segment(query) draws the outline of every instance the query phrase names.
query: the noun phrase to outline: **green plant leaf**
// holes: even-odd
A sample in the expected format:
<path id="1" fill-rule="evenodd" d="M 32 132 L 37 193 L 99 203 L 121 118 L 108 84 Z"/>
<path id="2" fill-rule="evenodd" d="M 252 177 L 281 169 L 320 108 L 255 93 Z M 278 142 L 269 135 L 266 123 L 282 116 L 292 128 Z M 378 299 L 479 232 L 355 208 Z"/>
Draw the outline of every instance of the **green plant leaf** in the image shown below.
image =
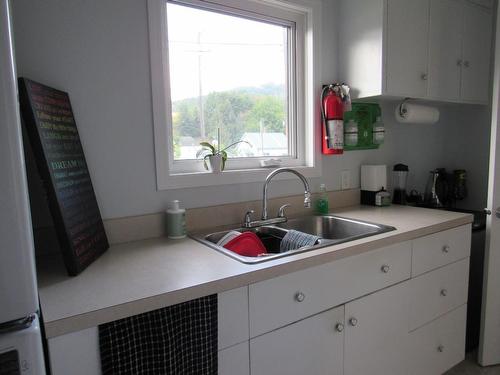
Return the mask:
<path id="1" fill-rule="evenodd" d="M 207 142 L 202 142 L 201 141 L 200 146 L 207 148 L 210 151 L 212 155 L 216 154 L 216 150 L 214 146 L 211 144 Z"/>
<path id="2" fill-rule="evenodd" d="M 204 156 L 205 153 L 209 153 L 209 150 L 208 150 L 204 148 L 203 148 L 199 150 L 198 150 L 196 154 L 197 159 L 198 158 L 202 156 Z"/>
<path id="3" fill-rule="evenodd" d="M 206 161 L 207 159 L 210 155 L 205 155 L 203 159 L 204 167 L 208 172 L 209 169 Z"/>
<path id="4" fill-rule="evenodd" d="M 253 146 L 247 141 L 241 140 L 236 142 L 235 142 L 226 147 L 221 150 L 221 152 L 222 152 L 240 143 L 246 143 L 251 146 Z"/>
<path id="5" fill-rule="evenodd" d="M 227 151 L 222 150 L 221 152 L 220 150 L 220 154 L 222 158 L 222 168 L 221 166 L 222 172 L 225 168 L 226 161 L 228 157 L 228 156 L 226 152 Z"/>

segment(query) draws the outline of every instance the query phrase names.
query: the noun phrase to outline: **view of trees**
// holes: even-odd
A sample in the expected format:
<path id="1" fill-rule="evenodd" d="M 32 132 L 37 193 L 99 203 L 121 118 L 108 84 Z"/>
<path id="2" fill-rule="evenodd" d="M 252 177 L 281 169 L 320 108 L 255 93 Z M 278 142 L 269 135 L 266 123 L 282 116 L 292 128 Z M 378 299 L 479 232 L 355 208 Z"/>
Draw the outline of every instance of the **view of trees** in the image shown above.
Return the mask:
<path id="1" fill-rule="evenodd" d="M 283 86 L 277 85 L 268 85 L 258 88 L 243 88 L 222 92 L 214 92 L 202 97 L 202 103 L 199 98 L 192 98 L 180 100 L 172 103 L 174 138 L 174 147 L 176 158 L 180 157 L 181 138 L 192 137 L 196 145 L 201 141 L 207 141 L 211 142 L 217 138 L 217 128 L 221 128 L 221 143 L 226 146 L 241 139 L 242 135 L 247 132 L 263 132 L 267 133 L 276 132 L 285 134 L 286 106 L 285 91 Z M 200 114 L 200 107 L 203 107 L 203 119 L 205 130 L 205 137 L 201 133 L 202 128 Z"/>

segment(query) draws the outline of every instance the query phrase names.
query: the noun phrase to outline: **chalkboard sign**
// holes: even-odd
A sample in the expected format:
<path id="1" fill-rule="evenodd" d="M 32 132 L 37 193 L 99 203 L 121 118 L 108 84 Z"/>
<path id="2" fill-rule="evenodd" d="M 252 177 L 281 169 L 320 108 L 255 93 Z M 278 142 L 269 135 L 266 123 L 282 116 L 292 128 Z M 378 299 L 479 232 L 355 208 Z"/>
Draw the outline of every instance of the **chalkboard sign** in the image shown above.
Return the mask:
<path id="1" fill-rule="evenodd" d="M 48 201 L 66 266 L 69 275 L 77 275 L 109 247 L 86 162 L 71 106 L 68 94 L 25 78 L 19 78 L 20 102 L 22 117 L 36 160 L 38 169 L 47 191 Z"/>

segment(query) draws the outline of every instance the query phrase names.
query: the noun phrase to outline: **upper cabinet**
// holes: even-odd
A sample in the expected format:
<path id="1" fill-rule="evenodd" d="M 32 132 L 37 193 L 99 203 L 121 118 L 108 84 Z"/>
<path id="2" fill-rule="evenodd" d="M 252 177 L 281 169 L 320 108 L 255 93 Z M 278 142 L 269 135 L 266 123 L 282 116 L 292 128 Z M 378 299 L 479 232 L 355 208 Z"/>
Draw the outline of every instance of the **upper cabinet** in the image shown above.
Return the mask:
<path id="1" fill-rule="evenodd" d="M 427 88 L 427 79 L 428 43 L 429 5 L 428 0 L 387 0 L 387 8 L 386 57 L 386 91 L 395 95 L 418 97 L 425 96 Z"/>
<path id="2" fill-rule="evenodd" d="M 487 104 L 489 99 L 492 34 L 492 0 L 340 0 L 339 35 L 340 78 L 351 85 L 353 98 L 364 98 L 377 96 L 418 98 L 422 99 L 454 102 Z"/>
<path id="3" fill-rule="evenodd" d="M 487 102 L 489 95 L 490 71 L 492 28 L 492 14 L 487 10 L 466 2 L 464 7 L 463 50 L 463 59 L 461 89 L 461 97 L 464 101 Z"/>

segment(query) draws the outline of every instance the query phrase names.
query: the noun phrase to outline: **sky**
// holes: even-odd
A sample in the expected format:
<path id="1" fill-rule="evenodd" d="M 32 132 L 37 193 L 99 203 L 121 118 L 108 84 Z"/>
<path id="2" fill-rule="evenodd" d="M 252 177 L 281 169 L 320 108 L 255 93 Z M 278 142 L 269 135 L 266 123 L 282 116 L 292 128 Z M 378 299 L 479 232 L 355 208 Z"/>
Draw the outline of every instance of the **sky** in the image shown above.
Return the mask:
<path id="1" fill-rule="evenodd" d="M 224 91 L 238 87 L 259 86 L 269 83 L 285 85 L 286 77 L 285 60 L 286 28 L 284 27 L 175 4 L 167 3 L 167 20 L 169 44 L 169 58 L 172 101 L 187 98 L 198 97 L 200 89 L 199 80 L 201 74 L 202 96 L 214 91 Z"/>

